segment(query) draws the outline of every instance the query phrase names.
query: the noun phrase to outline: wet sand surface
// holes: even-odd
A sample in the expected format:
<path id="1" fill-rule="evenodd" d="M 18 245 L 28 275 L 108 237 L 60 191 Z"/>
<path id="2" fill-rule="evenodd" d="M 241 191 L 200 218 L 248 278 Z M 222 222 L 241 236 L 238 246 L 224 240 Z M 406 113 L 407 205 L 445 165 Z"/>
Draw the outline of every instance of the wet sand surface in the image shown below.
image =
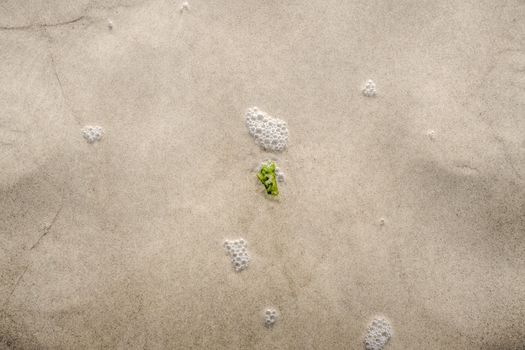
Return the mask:
<path id="1" fill-rule="evenodd" d="M 394 334 L 384 349 L 525 349 L 525 2 L 521 0 L 279 1 L 188 1 L 188 8 L 180 12 L 182 2 L 163 0 L 129 1 L 1 1 L 0 11 L 0 349 L 363 349 L 367 326 L 376 315 L 388 318 Z M 289 123 L 289 148 L 277 156 L 260 150 L 244 126 L 244 112 L 253 105 Z M 286 175 L 278 200 L 269 200 L 254 173 L 254 166 L 273 155 Z M 222 246 L 225 239 L 246 239 L 251 260 L 248 268 L 236 273 Z M 80 134 L 85 124 L 104 127 L 102 140 L 89 144 Z M 280 316 L 272 328 L 264 327 L 264 309 L 276 308 Z M 368 78 L 377 85 L 377 97 L 364 97 L 360 90 Z"/>

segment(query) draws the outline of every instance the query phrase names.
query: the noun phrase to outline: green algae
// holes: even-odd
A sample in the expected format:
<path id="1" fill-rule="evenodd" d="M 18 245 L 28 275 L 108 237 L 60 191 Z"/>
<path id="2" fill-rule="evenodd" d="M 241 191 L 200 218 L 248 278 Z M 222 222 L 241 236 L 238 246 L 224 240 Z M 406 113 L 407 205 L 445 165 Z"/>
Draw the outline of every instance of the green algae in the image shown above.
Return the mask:
<path id="1" fill-rule="evenodd" d="M 278 196 L 279 193 L 277 185 L 276 174 L 275 175 L 276 166 L 274 162 L 269 162 L 267 163 L 263 163 L 259 172 L 257 176 L 260 181 L 265 187 L 266 193 L 272 196 Z"/>

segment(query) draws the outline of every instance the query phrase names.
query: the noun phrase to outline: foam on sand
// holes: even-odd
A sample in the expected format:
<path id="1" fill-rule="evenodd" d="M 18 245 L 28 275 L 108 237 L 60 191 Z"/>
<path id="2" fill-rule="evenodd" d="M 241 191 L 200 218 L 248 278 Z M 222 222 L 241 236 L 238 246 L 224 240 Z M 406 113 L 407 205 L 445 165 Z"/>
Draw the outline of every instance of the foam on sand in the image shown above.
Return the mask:
<path id="1" fill-rule="evenodd" d="M 367 97 L 372 97 L 376 96 L 377 92 L 375 83 L 371 80 L 369 80 L 371 79 L 367 80 L 364 87 L 362 91 L 363 95 Z"/>
<path id="2" fill-rule="evenodd" d="M 270 327 L 274 325 L 277 320 L 278 316 L 276 309 L 272 308 L 267 308 L 264 313 L 264 322 L 266 327 Z"/>
<path id="3" fill-rule="evenodd" d="M 255 107 L 253 107 L 248 109 L 245 116 L 246 124 L 250 134 L 255 140 L 260 147 L 267 151 L 272 151 L 276 152 L 283 151 L 287 145 L 289 132 L 286 122 L 280 119 L 271 116 Z"/>
<path id="4" fill-rule="evenodd" d="M 101 139 L 103 134 L 103 130 L 102 127 L 98 126 L 94 126 L 86 125 L 81 131 L 82 135 L 86 140 L 89 143 L 93 143 L 100 140 Z"/>
<path id="5" fill-rule="evenodd" d="M 368 327 L 366 336 L 364 341 L 366 350 L 382 350 L 389 340 L 393 334 L 391 325 L 386 319 L 382 318 L 375 318 Z"/>
<path id="6" fill-rule="evenodd" d="M 427 130 L 426 134 L 431 141 L 434 141 L 436 137 L 435 132 L 435 130 L 434 130 L 431 129 Z"/>
<path id="7" fill-rule="evenodd" d="M 237 240 L 226 240 L 224 243 L 224 247 L 231 259 L 231 262 L 235 271 L 239 272 L 247 268 L 250 260 L 247 249 L 247 242 L 241 238 Z"/>
<path id="8" fill-rule="evenodd" d="M 181 5 L 180 10 L 181 13 L 185 11 L 189 11 L 190 8 L 189 5 L 188 1 L 183 1 Z"/>

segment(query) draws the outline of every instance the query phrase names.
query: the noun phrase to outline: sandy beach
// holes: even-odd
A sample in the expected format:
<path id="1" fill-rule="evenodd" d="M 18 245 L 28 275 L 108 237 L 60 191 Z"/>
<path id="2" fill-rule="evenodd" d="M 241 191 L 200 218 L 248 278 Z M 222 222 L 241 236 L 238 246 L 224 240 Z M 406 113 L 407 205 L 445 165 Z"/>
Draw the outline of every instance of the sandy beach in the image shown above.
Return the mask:
<path id="1" fill-rule="evenodd" d="M 0 10 L 0 349 L 363 349 L 368 326 L 375 317 L 385 317 L 394 331 L 384 350 L 525 349 L 525 2 L 521 0 L 274 1 L 188 0 L 188 6 L 177 0 L 2 0 Z M 245 126 L 245 111 L 254 106 L 287 123 L 290 138 L 284 152 L 267 152 L 257 145 Z M 270 198 L 256 176 L 257 165 L 271 157 L 287 175 L 277 198 Z M 236 272 L 223 246 L 225 240 L 245 239 L 250 259 L 248 268 Z M 100 141 L 86 142 L 81 130 L 88 125 L 104 128 Z M 270 327 L 264 325 L 264 310 L 277 309 L 278 320 Z M 366 97 L 361 90 L 369 78 L 377 85 L 377 96 Z"/>

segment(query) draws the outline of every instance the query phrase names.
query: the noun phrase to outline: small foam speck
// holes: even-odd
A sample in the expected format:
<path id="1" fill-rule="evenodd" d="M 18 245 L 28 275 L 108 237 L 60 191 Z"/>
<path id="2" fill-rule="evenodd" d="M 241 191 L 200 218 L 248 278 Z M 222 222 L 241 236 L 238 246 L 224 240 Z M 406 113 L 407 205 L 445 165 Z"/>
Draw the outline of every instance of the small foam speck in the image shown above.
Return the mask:
<path id="1" fill-rule="evenodd" d="M 371 79 L 367 80 L 363 89 L 362 90 L 363 95 L 367 97 L 372 97 L 376 96 L 377 92 L 375 83 L 371 80 L 369 80 Z"/>
<path id="2" fill-rule="evenodd" d="M 274 308 L 267 308 L 264 312 L 264 322 L 265 326 L 269 328 L 273 326 L 277 320 L 278 316 L 277 310 Z"/>
<path id="3" fill-rule="evenodd" d="M 368 327 L 366 335 L 364 341 L 366 350 L 382 350 L 390 339 L 393 333 L 392 328 L 389 322 L 385 318 L 379 317 L 374 319 Z"/>
<path id="4" fill-rule="evenodd" d="M 232 265 L 235 271 L 239 272 L 247 268 L 249 263 L 250 259 L 247 248 L 247 242 L 241 238 L 236 240 L 225 240 L 224 245 L 224 249 L 225 247 L 227 253 L 230 257 Z"/>
<path id="5" fill-rule="evenodd" d="M 185 11 L 189 11 L 190 8 L 189 5 L 188 1 L 184 1 L 184 3 L 183 1 L 180 7 L 180 11 L 181 13 Z"/>
<path id="6" fill-rule="evenodd" d="M 280 119 L 271 116 L 255 107 L 251 107 L 246 113 L 245 118 L 246 125 L 250 134 L 255 140 L 260 147 L 267 151 L 279 152 L 284 150 L 287 145 L 289 132 L 286 122 Z"/>
<path id="7" fill-rule="evenodd" d="M 102 127 L 98 126 L 94 126 L 86 125 L 81 131 L 82 135 L 86 140 L 89 143 L 93 143 L 100 140 L 101 139 L 103 134 L 103 130 Z"/>

